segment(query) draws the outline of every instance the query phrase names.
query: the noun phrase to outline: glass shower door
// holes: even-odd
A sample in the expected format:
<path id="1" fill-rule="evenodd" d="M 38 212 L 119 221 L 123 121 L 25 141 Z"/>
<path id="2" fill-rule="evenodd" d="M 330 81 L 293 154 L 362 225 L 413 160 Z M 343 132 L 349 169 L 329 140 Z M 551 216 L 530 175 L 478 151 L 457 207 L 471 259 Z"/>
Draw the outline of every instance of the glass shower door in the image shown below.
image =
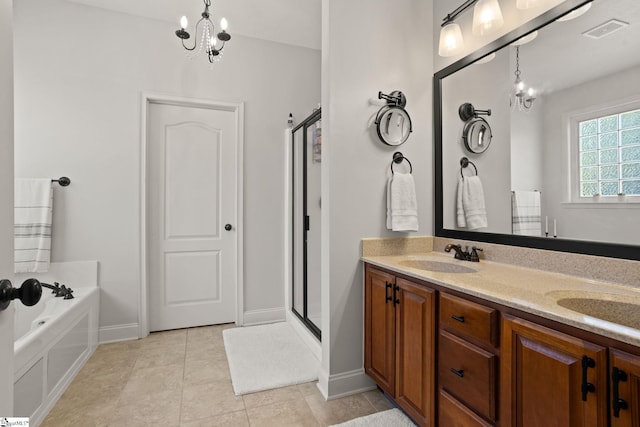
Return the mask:
<path id="1" fill-rule="evenodd" d="M 321 336 L 321 286 L 320 282 L 321 272 L 320 268 L 321 252 L 321 162 L 322 148 L 320 110 L 316 110 L 306 119 L 293 129 L 292 148 L 293 169 L 292 189 L 293 229 L 292 238 L 293 256 L 292 269 L 292 310 L 319 340 Z"/>

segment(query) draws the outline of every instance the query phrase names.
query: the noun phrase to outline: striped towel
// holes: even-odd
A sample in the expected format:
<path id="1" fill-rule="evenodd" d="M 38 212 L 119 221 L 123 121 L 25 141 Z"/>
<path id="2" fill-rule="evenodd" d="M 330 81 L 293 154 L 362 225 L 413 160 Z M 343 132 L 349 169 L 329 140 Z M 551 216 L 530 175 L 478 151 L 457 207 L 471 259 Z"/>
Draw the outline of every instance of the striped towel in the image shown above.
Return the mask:
<path id="1" fill-rule="evenodd" d="M 49 268 L 50 259 L 53 192 L 50 179 L 15 179 L 14 209 L 14 231 L 15 245 L 14 260 L 15 264 L 14 268 L 16 273 L 23 272 L 46 272 Z"/>
<path id="2" fill-rule="evenodd" d="M 542 236 L 541 225 L 541 212 L 540 193 L 537 191 L 512 191 L 512 230 L 513 234 L 517 235 L 538 236 Z"/>

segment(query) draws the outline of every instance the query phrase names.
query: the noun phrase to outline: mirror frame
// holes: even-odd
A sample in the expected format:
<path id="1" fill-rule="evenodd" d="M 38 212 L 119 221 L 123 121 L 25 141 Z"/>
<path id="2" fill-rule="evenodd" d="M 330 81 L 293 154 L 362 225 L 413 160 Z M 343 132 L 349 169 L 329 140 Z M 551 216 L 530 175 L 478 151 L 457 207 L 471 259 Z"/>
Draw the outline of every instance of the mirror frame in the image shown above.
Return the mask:
<path id="1" fill-rule="evenodd" d="M 433 78 L 434 144 L 434 184 L 435 188 L 434 211 L 434 224 L 435 236 L 449 238 L 540 249 L 633 260 L 640 260 L 640 246 L 583 240 L 576 240 L 503 234 L 456 230 L 443 228 L 443 172 L 442 155 L 443 151 L 442 140 L 442 79 L 471 64 L 481 58 L 505 47 L 514 41 L 545 26 L 559 17 L 593 0 L 567 0 L 530 21 L 525 23 L 491 43 L 473 52 L 450 65 L 435 73 Z"/>

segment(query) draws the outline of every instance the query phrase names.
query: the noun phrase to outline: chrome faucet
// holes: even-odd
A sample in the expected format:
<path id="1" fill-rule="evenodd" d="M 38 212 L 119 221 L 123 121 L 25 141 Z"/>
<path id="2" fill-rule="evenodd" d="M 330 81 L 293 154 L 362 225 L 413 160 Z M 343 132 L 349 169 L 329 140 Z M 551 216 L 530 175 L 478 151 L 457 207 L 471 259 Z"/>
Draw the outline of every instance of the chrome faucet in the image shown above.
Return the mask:
<path id="1" fill-rule="evenodd" d="M 479 262 L 480 259 L 477 251 L 483 251 L 483 249 L 473 246 L 471 252 L 468 251 L 468 245 L 463 252 L 462 246 L 458 244 L 447 244 L 444 249 L 448 254 L 452 249 L 455 250 L 455 258 L 461 260 L 469 261 L 474 262 Z"/>

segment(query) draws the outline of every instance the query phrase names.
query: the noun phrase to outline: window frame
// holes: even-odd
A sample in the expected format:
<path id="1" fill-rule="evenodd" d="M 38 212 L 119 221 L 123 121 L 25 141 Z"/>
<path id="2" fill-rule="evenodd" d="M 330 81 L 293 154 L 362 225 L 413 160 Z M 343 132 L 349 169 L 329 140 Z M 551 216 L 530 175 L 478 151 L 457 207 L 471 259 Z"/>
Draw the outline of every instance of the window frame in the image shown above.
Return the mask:
<path id="1" fill-rule="evenodd" d="M 568 199 L 566 203 L 574 205 L 609 205 L 640 204 L 640 195 L 604 196 L 580 197 L 580 172 L 579 123 L 585 121 L 616 115 L 635 110 L 640 109 L 640 99 L 636 97 L 630 100 L 619 100 L 615 102 L 595 106 L 579 111 L 571 112 L 565 117 L 567 133 L 567 143 L 570 167 L 568 177 Z M 599 159 L 597 167 L 601 167 Z"/>

